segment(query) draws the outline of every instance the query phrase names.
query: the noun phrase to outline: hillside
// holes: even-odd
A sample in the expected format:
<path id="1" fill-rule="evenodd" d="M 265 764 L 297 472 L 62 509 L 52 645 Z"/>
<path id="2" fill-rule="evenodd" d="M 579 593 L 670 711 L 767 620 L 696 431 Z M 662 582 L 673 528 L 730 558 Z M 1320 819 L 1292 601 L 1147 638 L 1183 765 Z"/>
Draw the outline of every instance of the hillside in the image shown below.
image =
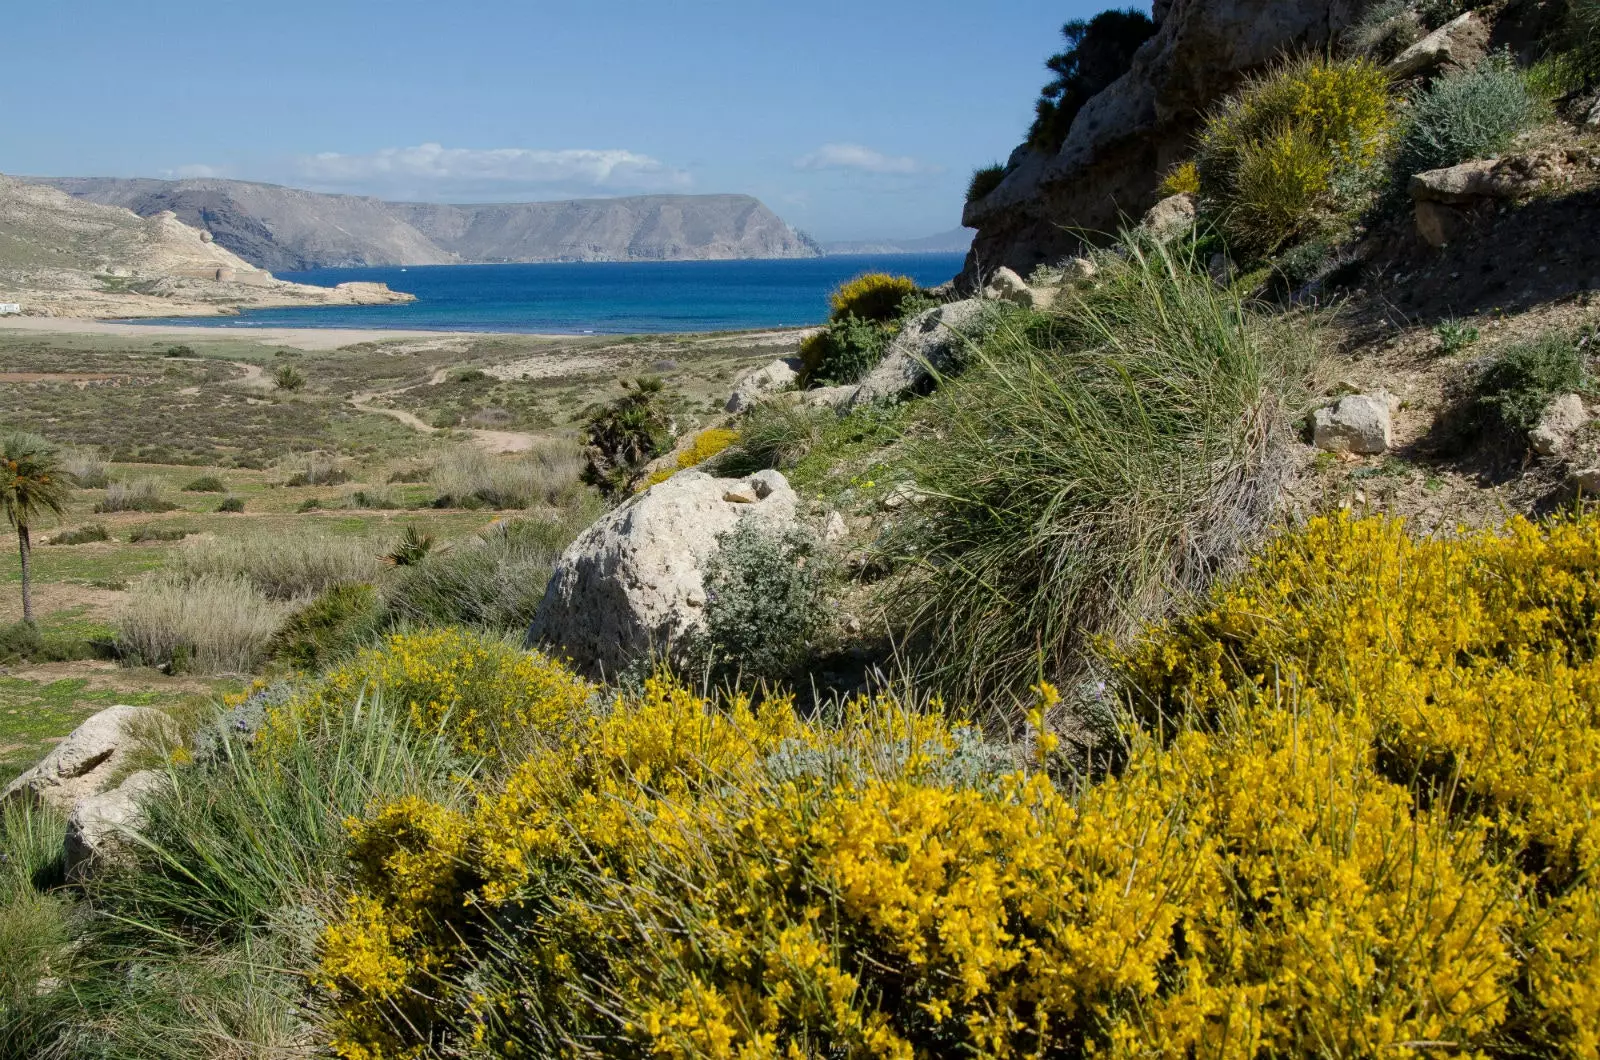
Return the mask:
<path id="1" fill-rule="evenodd" d="M 351 284 L 329 289 L 282 282 L 217 243 L 210 233 L 188 226 L 166 210 L 144 218 L 123 208 L 80 201 L 58 191 L 0 175 L 0 302 L 19 303 L 29 315 L 116 317 L 222 314 L 249 307 L 331 304 L 378 304 L 411 299 L 377 284 Z"/>
<path id="2" fill-rule="evenodd" d="M 971 247 L 974 233 L 967 228 L 958 228 L 922 238 L 830 242 L 823 244 L 824 253 L 833 256 L 892 254 L 903 254 L 966 253 Z"/>
<path id="3" fill-rule="evenodd" d="M 212 233 L 218 242 L 259 267 L 283 271 L 325 267 L 557 261 L 638 261 L 810 257 L 819 253 L 816 247 L 755 198 L 741 195 L 671 195 L 533 203 L 467 204 L 398 203 L 358 196 L 322 194 L 274 185 L 215 179 L 173 181 L 107 178 L 57 178 L 41 181 L 83 200 L 125 207 L 144 217 L 169 210 L 185 223 Z"/>

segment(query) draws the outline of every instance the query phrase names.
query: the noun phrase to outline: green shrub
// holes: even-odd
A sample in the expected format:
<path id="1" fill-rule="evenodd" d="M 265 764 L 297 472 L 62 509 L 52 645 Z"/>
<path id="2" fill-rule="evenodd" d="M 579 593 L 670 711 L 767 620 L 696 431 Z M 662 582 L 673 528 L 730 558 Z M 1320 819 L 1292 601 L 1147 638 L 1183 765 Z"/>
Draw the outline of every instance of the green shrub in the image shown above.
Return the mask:
<path id="1" fill-rule="evenodd" d="M 1509 431 L 1523 433 L 1534 428 L 1553 399 L 1563 394 L 1584 391 L 1588 385 L 1584 359 L 1576 344 L 1564 335 L 1550 334 L 1533 341 L 1511 345 L 1483 370 L 1476 382 L 1477 407 L 1482 413 L 1480 421 L 1488 425 L 1498 425 Z"/>
<path id="2" fill-rule="evenodd" d="M 387 554 L 386 559 L 396 566 L 413 566 L 420 563 L 432 553 L 436 543 L 433 535 L 421 531 L 414 525 L 410 525 L 405 528 L 397 545 Z"/>
<path id="3" fill-rule="evenodd" d="M 1441 322 L 1436 326 L 1435 333 L 1439 340 L 1441 352 L 1447 355 L 1452 355 L 1476 342 L 1479 337 L 1479 330 L 1469 322 L 1454 319 Z"/>
<path id="4" fill-rule="evenodd" d="M 902 314 L 902 304 L 919 291 L 915 281 L 905 276 L 895 276 L 885 273 L 866 273 L 844 282 L 830 294 L 830 320 L 836 323 L 853 318 L 866 322 L 887 323 L 898 319 Z"/>
<path id="5" fill-rule="evenodd" d="M 1363 59 L 1339 61 L 1299 60 L 1251 81 L 1209 116 L 1200 136 L 1196 161 L 1201 189 L 1201 206 L 1231 245 L 1244 254 L 1265 255 L 1294 240 L 1331 230 L 1367 205 L 1395 123 L 1394 106 L 1383 70 Z"/>
<path id="6" fill-rule="evenodd" d="M 1560 52 L 1546 56 L 1535 63 L 1524 72 L 1524 80 L 1531 95 L 1542 104 L 1549 107 L 1581 92 L 1585 86 L 1587 77 L 1583 61 L 1576 52 Z"/>
<path id="7" fill-rule="evenodd" d="M 103 524 L 94 523 L 57 533 L 47 542 L 52 545 L 74 545 L 97 542 L 102 542 L 110 540 L 110 533 Z"/>
<path id="8" fill-rule="evenodd" d="M 274 372 L 273 379 L 276 389 L 288 392 L 295 392 L 304 388 L 307 381 L 305 375 L 291 365 L 282 365 Z"/>
<path id="9" fill-rule="evenodd" d="M 1545 111 L 1522 75 L 1504 56 L 1492 56 L 1472 69 L 1436 80 L 1411 108 L 1397 158 L 1397 167 L 1401 177 L 1475 160 L 1496 157 L 1509 149 L 1518 135 L 1539 122 Z"/>
<path id="10" fill-rule="evenodd" d="M 109 485 L 103 498 L 94 508 L 95 513 L 112 513 L 130 511 L 149 513 L 161 513 L 176 510 L 178 506 L 166 500 L 162 495 L 163 487 L 160 481 L 152 478 L 142 478 L 129 483 L 114 482 Z"/>
<path id="11" fill-rule="evenodd" d="M 216 509 L 217 513 L 231 513 L 235 514 L 244 512 L 245 508 L 245 504 L 244 499 L 236 496 L 230 496 L 223 499 L 218 505 Z"/>
<path id="12" fill-rule="evenodd" d="M 809 339 L 801 347 L 800 354 L 803 364 L 802 378 L 807 386 L 843 385 L 858 382 L 878 364 L 897 330 L 897 324 L 881 323 L 850 316 Z"/>
<path id="13" fill-rule="evenodd" d="M 596 487 L 608 498 L 615 499 L 630 494 L 646 464 L 670 449 L 671 436 L 664 381 L 656 377 L 645 376 L 633 381 L 623 381 L 624 395 L 591 411 L 586 423 L 586 461 L 581 480 Z"/>
<path id="14" fill-rule="evenodd" d="M 996 164 L 976 169 L 970 179 L 964 201 L 969 204 L 982 200 L 995 190 L 1005 180 L 1006 170 L 1003 165 Z"/>
<path id="15" fill-rule="evenodd" d="M 1276 504 L 1281 463 L 1315 343 L 1299 323 L 1256 315 L 1175 252 L 1131 246 L 1101 259 L 1097 285 L 1053 315 L 1022 314 L 1000 322 L 965 373 L 926 402 L 925 437 L 908 441 L 905 471 L 927 497 L 900 520 L 887 547 L 910 569 L 888 602 L 898 625 L 910 634 L 924 669 L 958 691 L 1017 688 L 1036 678 L 1071 679 L 1081 672 L 1085 645 L 1099 633 L 1124 633 L 1163 608 L 1172 595 L 1200 585 L 1259 538 Z"/>
<path id="16" fill-rule="evenodd" d="M 1029 133 L 1029 144 L 1037 150 L 1053 154 L 1061 148 L 1079 111 L 1090 100 L 1129 70 L 1136 50 L 1155 33 L 1155 24 L 1147 14 L 1132 9 L 1104 11 L 1090 19 L 1069 21 L 1061 30 L 1068 47 L 1047 59 L 1046 66 L 1056 77 L 1044 87 L 1036 104 L 1036 116 Z"/>
<path id="17" fill-rule="evenodd" d="M 448 552 L 431 555 L 420 563 L 398 569 L 382 592 L 387 621 L 394 625 L 440 626 L 459 625 L 497 631 L 520 631 L 526 629 L 538 607 L 557 558 L 596 515 L 591 505 L 553 520 L 519 519 L 497 524 L 475 539 L 457 544 Z"/>
<path id="18" fill-rule="evenodd" d="M 1575 57 L 1590 80 L 1600 78 L 1600 0 L 1570 0 L 1570 27 L 1575 47 Z"/>
<path id="19" fill-rule="evenodd" d="M 706 597 L 704 630 L 687 649 L 692 663 L 714 677 L 773 681 L 792 676 L 808 653 L 824 619 L 819 551 L 816 540 L 798 527 L 776 532 L 749 518 L 719 537 L 719 549 L 707 562 L 705 572 Z"/>
<path id="20" fill-rule="evenodd" d="M 207 475 L 194 480 L 183 487 L 183 491 L 201 493 L 227 493 L 227 487 L 220 477 L 213 475 Z"/>
<path id="21" fill-rule="evenodd" d="M 25 621 L 19 621 L 7 626 L 0 626 L 0 662 L 8 662 L 31 659 L 43 651 L 44 643 L 43 636 L 36 624 Z"/>
<path id="22" fill-rule="evenodd" d="M 181 540 L 196 532 L 190 528 L 149 525 L 134 527 L 128 537 L 129 543 L 136 544 L 155 542 L 164 542 Z"/>
<path id="23" fill-rule="evenodd" d="M 156 576 L 136 587 L 115 619 L 117 648 L 125 660 L 146 666 L 166 668 L 173 672 L 220 673 L 250 673 L 265 656 L 268 644 L 282 617 L 282 606 L 267 599 L 242 575 L 208 574 L 185 580 Z"/>
<path id="24" fill-rule="evenodd" d="M 365 646 L 377 636 L 382 622 L 382 613 L 376 591 L 371 585 L 337 585 L 325 591 L 313 601 L 289 615 L 270 642 L 268 652 L 275 659 L 301 670 L 321 671 L 348 654 Z"/>
<path id="25" fill-rule="evenodd" d="M 822 441 L 827 423 L 838 416 L 832 408 L 819 408 L 781 401 L 759 403 L 740 422 L 737 442 L 718 459 L 718 473 L 738 477 L 769 469 L 786 470 L 794 466 Z"/>
<path id="26" fill-rule="evenodd" d="M 195 356 L 195 350 L 191 347 L 187 345 L 175 345 L 168 348 L 165 352 L 165 356 L 175 358 L 180 357 L 191 358 Z"/>

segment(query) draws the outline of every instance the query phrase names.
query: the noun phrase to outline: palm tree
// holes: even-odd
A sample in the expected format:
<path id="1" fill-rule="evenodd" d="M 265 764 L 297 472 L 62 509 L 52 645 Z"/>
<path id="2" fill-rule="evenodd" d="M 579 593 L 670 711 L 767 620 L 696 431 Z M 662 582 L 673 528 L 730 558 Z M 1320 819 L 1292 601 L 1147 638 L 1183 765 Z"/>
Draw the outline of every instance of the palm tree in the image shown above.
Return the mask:
<path id="1" fill-rule="evenodd" d="M 60 516 L 64 511 L 72 478 L 60 465 L 56 451 L 43 437 L 25 432 L 13 432 L 0 438 L 0 507 L 9 523 L 16 529 L 21 560 L 23 620 L 31 626 L 34 622 L 31 594 L 31 548 L 30 527 L 44 512 Z"/>

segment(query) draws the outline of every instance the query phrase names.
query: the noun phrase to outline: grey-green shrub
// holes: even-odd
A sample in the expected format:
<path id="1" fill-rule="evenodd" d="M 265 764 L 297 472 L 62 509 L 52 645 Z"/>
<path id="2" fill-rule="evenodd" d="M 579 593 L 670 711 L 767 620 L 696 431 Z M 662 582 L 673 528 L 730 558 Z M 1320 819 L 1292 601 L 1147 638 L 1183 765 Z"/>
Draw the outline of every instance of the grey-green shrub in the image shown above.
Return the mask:
<path id="1" fill-rule="evenodd" d="M 179 553 L 172 562 L 179 579 L 190 581 L 212 576 L 244 578 L 258 591 L 270 599 L 285 601 L 308 597 L 340 584 L 376 582 L 382 568 L 378 547 L 362 538 L 325 535 L 262 535 L 210 541 Z"/>
<path id="2" fill-rule="evenodd" d="M 798 527 L 777 530 L 752 519 L 743 519 L 733 530 L 719 536 L 719 548 L 705 566 L 705 628 L 688 652 L 695 665 L 705 667 L 716 676 L 777 680 L 792 675 L 809 651 L 824 618 L 820 550 L 813 536 Z"/>
<path id="3" fill-rule="evenodd" d="M 114 482 L 109 485 L 103 498 L 94 508 L 95 513 L 112 513 L 130 511 L 157 513 L 175 510 L 178 506 L 166 500 L 163 495 L 163 485 L 158 479 L 146 477 L 128 483 Z"/>
<path id="4" fill-rule="evenodd" d="M 1514 344 L 1503 351 L 1482 372 L 1476 382 L 1479 423 L 1497 423 L 1508 431 L 1525 432 L 1534 428 L 1553 399 L 1561 395 L 1587 389 L 1587 378 L 1583 356 L 1574 341 L 1562 334 L 1547 334 L 1532 341 Z"/>
<path id="5" fill-rule="evenodd" d="M 266 655 L 269 642 L 284 614 L 283 606 L 264 597 L 249 580 L 238 574 L 206 574 L 182 580 L 167 576 L 154 577 L 135 588 L 115 620 L 117 647 L 126 660 L 147 666 L 207 674 L 251 672 Z"/>
<path id="6" fill-rule="evenodd" d="M 99 489 L 107 487 L 110 483 L 110 466 L 108 462 L 98 450 L 90 447 L 84 447 L 71 450 L 64 456 L 63 467 L 72 477 L 74 483 L 78 488 L 91 489 Z"/>
<path id="7" fill-rule="evenodd" d="M 1545 112 L 1542 104 L 1530 89 L 1523 75 L 1504 56 L 1492 56 L 1473 69 L 1437 80 L 1414 102 L 1396 160 L 1401 176 L 1457 165 L 1467 161 L 1496 157 L 1509 149 L 1519 134 L 1537 124 Z"/>
<path id="8" fill-rule="evenodd" d="M 1298 319 L 1258 315 L 1175 251 L 1131 243 L 1101 258 L 1096 286 L 1051 315 L 1024 315 L 1004 321 L 979 350 L 967 372 L 928 400 L 919 437 L 908 441 L 905 470 L 925 496 L 898 517 L 886 547 L 907 575 L 895 581 L 887 604 L 921 671 L 958 695 L 996 690 L 1019 691 L 1041 676 L 1068 685 L 1083 672 L 1085 649 L 1096 635 L 1126 632 L 1234 563 L 1265 533 L 1277 500 L 1292 421 L 1302 404 L 1315 338 Z"/>

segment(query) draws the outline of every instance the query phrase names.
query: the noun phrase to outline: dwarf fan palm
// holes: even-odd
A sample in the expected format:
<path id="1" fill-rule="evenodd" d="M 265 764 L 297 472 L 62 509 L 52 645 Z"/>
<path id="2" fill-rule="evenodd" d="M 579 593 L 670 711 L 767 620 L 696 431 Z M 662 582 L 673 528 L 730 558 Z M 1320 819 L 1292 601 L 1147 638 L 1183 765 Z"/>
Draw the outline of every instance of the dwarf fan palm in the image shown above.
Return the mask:
<path id="1" fill-rule="evenodd" d="M 31 596 L 31 549 L 30 526 L 43 514 L 63 514 L 72 478 L 64 469 L 56 451 L 42 436 L 24 432 L 14 432 L 0 438 L 0 507 L 7 521 L 16 529 L 21 561 L 21 575 L 24 621 L 31 624 L 34 620 Z"/>

